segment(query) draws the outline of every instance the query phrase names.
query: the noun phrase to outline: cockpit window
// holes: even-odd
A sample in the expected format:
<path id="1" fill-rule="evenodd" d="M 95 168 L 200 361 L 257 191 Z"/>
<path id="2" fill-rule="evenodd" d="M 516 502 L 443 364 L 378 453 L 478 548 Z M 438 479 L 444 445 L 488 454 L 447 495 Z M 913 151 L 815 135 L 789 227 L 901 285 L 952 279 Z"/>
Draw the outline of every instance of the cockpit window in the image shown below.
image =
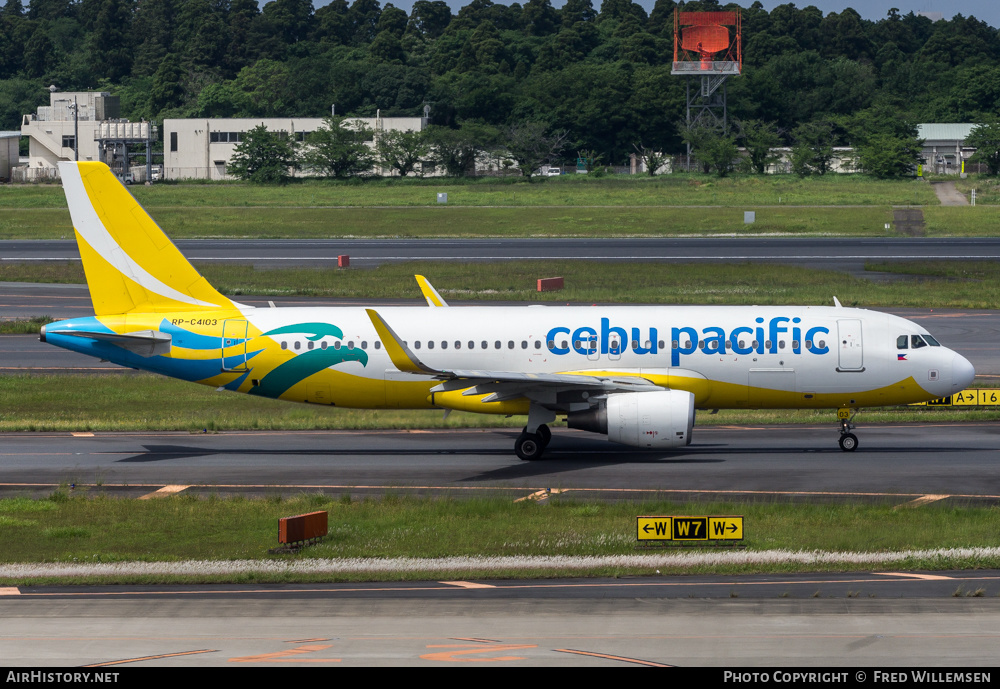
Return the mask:
<path id="1" fill-rule="evenodd" d="M 897 349 L 903 350 L 908 349 L 908 336 L 904 335 L 900 335 L 902 336 L 897 337 Z"/>
<path id="2" fill-rule="evenodd" d="M 934 338 L 928 334 L 924 334 L 922 337 L 929 345 L 934 346 L 940 346 L 939 342 Z"/>
<path id="3" fill-rule="evenodd" d="M 913 349 L 917 349 L 922 347 L 927 346 L 927 344 L 920 335 L 911 335 L 911 343 Z"/>

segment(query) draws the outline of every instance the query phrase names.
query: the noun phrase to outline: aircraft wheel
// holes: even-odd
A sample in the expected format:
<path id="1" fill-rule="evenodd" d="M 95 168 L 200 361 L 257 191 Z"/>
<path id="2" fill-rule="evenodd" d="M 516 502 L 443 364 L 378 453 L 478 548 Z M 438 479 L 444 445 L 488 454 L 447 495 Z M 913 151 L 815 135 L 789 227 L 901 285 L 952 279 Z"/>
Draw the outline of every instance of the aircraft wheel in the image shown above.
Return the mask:
<path id="1" fill-rule="evenodd" d="M 552 433 L 550 429 L 547 425 L 543 424 L 538 427 L 536 434 L 539 438 L 542 443 L 543 447 L 547 447 L 550 442 L 552 437 Z"/>
<path id="2" fill-rule="evenodd" d="M 853 433 L 847 433 L 840 436 L 839 444 L 841 449 L 846 452 L 851 452 L 855 451 L 858 445 L 858 439 Z"/>
<path id="3" fill-rule="evenodd" d="M 544 444 L 538 435 L 522 432 L 515 443 L 515 452 L 520 459 L 524 461 L 534 461 L 541 458 L 545 448 Z"/>

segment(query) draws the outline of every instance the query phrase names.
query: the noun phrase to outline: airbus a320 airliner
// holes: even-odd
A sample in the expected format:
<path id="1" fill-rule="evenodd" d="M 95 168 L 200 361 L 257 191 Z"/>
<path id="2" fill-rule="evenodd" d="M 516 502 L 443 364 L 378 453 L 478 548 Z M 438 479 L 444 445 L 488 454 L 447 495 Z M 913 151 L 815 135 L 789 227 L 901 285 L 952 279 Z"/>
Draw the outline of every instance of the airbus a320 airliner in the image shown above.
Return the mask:
<path id="1" fill-rule="evenodd" d="M 604 434 L 612 441 L 640 448 L 670 448 L 690 445 L 696 409 L 838 409 L 841 449 L 856 450 L 852 409 L 932 400 L 963 390 L 976 374 L 968 359 L 945 347 L 916 323 L 892 315 L 842 306 L 749 306 L 449 307 L 424 277 L 416 276 L 429 305 L 417 307 L 259 308 L 238 304 L 218 292 L 199 274 L 106 166 L 98 162 L 63 163 L 60 170 L 96 315 L 51 323 L 41 330 L 42 341 L 123 365 L 231 391 L 285 400 L 351 408 L 438 409 L 527 416 L 527 424 L 514 445 L 521 460 L 540 459 L 552 436 L 547 424 L 564 415 L 569 427 Z"/>

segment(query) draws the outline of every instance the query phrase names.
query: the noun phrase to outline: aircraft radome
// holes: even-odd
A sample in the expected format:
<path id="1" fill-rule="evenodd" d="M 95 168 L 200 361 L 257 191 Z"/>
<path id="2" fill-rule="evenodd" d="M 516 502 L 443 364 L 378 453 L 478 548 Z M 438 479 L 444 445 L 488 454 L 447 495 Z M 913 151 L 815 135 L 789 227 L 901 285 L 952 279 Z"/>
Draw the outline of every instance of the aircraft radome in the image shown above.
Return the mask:
<path id="1" fill-rule="evenodd" d="M 102 162 L 61 163 L 60 170 L 96 315 L 51 323 L 41 330 L 42 341 L 119 364 L 232 391 L 298 402 L 367 409 L 438 409 L 527 416 L 527 424 L 514 445 L 519 458 L 539 460 L 552 436 L 547 424 L 564 415 L 569 427 L 604 434 L 617 443 L 644 448 L 671 448 L 690 444 L 696 409 L 839 409 L 842 450 L 856 450 L 851 409 L 926 401 L 960 391 L 972 382 L 975 372 L 968 359 L 943 346 L 918 324 L 880 312 L 836 306 L 491 306 L 449 307 L 424 277 L 417 276 L 428 307 L 253 308 L 221 295 L 198 273 Z"/>

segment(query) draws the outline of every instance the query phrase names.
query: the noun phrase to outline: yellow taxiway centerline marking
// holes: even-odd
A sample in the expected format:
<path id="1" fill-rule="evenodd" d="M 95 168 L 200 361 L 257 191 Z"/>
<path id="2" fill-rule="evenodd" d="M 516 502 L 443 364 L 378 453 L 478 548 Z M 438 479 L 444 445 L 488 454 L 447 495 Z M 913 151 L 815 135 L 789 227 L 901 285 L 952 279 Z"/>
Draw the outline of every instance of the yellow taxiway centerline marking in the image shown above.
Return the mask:
<path id="1" fill-rule="evenodd" d="M 515 502 L 519 502 L 529 500 L 534 500 L 539 501 L 547 498 L 551 495 L 567 492 L 568 489 L 551 489 L 547 488 L 535 492 L 529 495 L 515 500 Z"/>
<path id="2" fill-rule="evenodd" d="M 218 650 L 210 649 L 197 650 L 156 655 L 117 660 L 104 662 L 81 666 L 82 667 L 103 667 L 143 661 L 154 660 L 199 654 L 218 652 Z"/>
<path id="3" fill-rule="evenodd" d="M 675 667 L 671 665 L 633 658 L 571 649 L 553 649 L 557 652 L 575 654 L 625 662 L 655 667 Z"/>
<path id="4" fill-rule="evenodd" d="M 191 486 L 187 485 L 167 485 L 151 493 L 149 493 L 138 498 L 138 499 L 142 500 L 172 495 L 181 492 Z"/>
<path id="5" fill-rule="evenodd" d="M 894 509 L 919 507 L 929 503 L 952 497 L 949 495 L 926 494 L 911 501 L 894 506 Z"/>
<path id="6" fill-rule="evenodd" d="M 910 573 L 894 572 L 875 572 L 872 574 L 883 576 L 896 576 L 924 580 L 950 580 L 954 577 L 949 577 L 937 575 L 930 575 Z"/>
<path id="7" fill-rule="evenodd" d="M 480 584 L 472 582 L 462 581 L 441 581 L 438 583 L 468 589 L 497 588 L 494 585 Z"/>
<path id="8" fill-rule="evenodd" d="M 73 432 L 71 433 L 72 437 L 94 437 L 94 433 L 90 432 Z"/>
<path id="9" fill-rule="evenodd" d="M 17 587 L 0 587 L 0 596 L 10 596 L 21 595 L 21 593 Z"/>

